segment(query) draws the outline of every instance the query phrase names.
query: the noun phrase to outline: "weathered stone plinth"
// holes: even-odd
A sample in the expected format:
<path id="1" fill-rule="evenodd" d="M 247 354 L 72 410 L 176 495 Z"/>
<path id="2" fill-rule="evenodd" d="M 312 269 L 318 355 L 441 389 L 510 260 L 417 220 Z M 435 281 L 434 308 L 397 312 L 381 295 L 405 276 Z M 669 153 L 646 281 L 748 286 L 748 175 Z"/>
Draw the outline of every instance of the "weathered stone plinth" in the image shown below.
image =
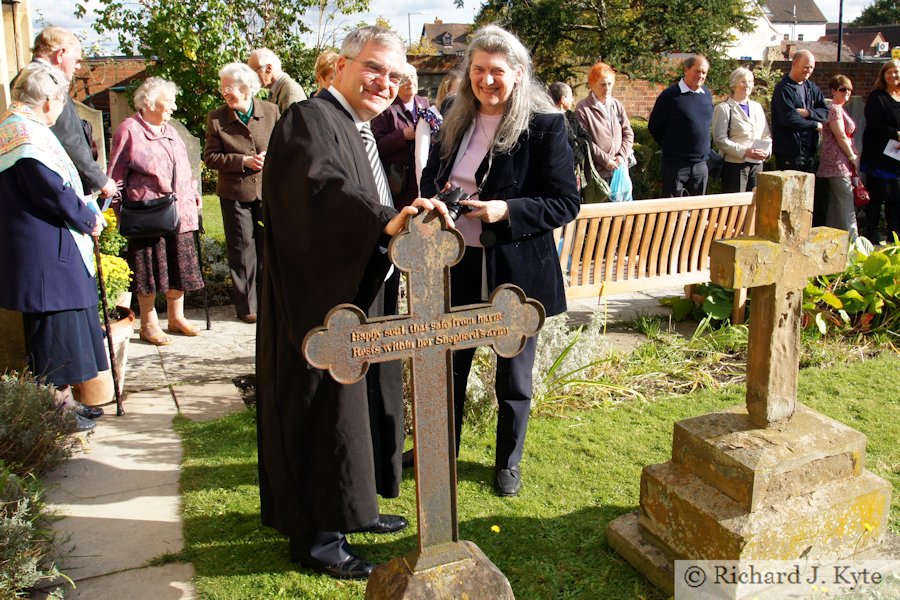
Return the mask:
<path id="1" fill-rule="evenodd" d="M 367 600 L 397 600 L 401 599 L 430 600 L 447 600 L 465 598 L 469 600 L 510 600 L 514 598 L 509 582 L 501 572 L 473 542 L 461 541 L 450 544 L 453 553 L 467 555 L 464 559 L 421 570 L 415 570 L 416 553 L 396 558 L 377 567 L 368 578 L 365 596 Z"/>
<path id="2" fill-rule="evenodd" d="M 737 407 L 675 423 L 672 462 L 644 467 L 641 482 L 640 510 L 613 521 L 606 532 L 610 545 L 656 585 L 671 594 L 675 588 L 672 579 L 675 559 L 702 560 L 792 560 L 804 556 L 810 560 L 833 561 L 848 558 L 879 544 L 887 532 L 891 484 L 864 469 L 865 436 L 800 404 L 791 420 L 766 429 L 754 428 L 745 407 Z"/>

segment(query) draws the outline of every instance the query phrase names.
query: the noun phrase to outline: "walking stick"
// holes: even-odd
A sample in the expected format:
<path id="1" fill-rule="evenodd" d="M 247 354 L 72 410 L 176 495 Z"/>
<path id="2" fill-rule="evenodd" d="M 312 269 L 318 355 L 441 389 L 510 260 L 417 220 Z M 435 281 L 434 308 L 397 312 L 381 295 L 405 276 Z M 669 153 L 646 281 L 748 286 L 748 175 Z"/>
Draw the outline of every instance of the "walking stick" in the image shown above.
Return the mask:
<path id="1" fill-rule="evenodd" d="M 118 417 L 124 415 L 122 400 L 119 389 L 119 380 L 118 376 L 112 335 L 108 312 L 108 302 L 102 268 L 101 251 L 100 253 L 99 241 L 97 237 L 93 237 L 94 252 L 97 270 L 97 277 L 99 285 L 107 342 L 110 358 L 110 366 L 114 389 L 114 395 L 116 402 L 116 413 Z"/>
<path id="2" fill-rule="evenodd" d="M 202 292 L 203 296 L 203 302 L 206 320 L 206 329 L 210 331 L 211 325 L 208 301 L 208 297 L 205 279 L 203 272 L 203 262 L 202 249 L 199 236 L 201 233 L 205 234 L 205 229 L 204 231 L 202 214 L 198 214 L 198 229 L 194 231 L 194 239 L 198 257 L 198 261 L 200 268 L 201 280 L 203 284 Z"/>

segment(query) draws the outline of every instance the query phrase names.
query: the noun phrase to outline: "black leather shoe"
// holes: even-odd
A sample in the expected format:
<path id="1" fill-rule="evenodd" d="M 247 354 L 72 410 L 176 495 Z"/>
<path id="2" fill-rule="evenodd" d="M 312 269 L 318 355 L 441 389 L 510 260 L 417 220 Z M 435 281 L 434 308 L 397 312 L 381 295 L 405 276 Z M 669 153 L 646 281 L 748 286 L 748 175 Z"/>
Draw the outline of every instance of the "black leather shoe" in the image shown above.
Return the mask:
<path id="1" fill-rule="evenodd" d="M 325 565 L 316 561 L 300 561 L 303 566 L 338 579 L 367 579 L 374 568 L 373 564 L 363 558 L 350 554 L 347 558 L 333 565 Z"/>
<path id="2" fill-rule="evenodd" d="M 373 523 L 363 528 L 356 530 L 356 532 L 373 533 L 381 534 L 388 533 L 393 533 L 405 529 L 408 525 L 407 521 L 404 517 L 396 515 L 380 514 L 377 520 Z"/>
<path id="3" fill-rule="evenodd" d="M 89 419 L 94 419 L 98 418 L 104 414 L 103 408 L 99 407 L 89 407 L 81 403 L 77 403 L 76 407 L 73 410 L 76 414 L 82 417 Z"/>
<path id="4" fill-rule="evenodd" d="M 402 469 L 408 469 L 413 468 L 414 464 L 414 451 L 411 449 L 403 452 L 401 461 Z"/>
<path id="5" fill-rule="evenodd" d="M 507 469 L 498 469 L 495 478 L 495 490 L 498 495 L 504 497 L 516 496 L 520 490 L 522 485 L 520 472 L 517 466 Z"/>

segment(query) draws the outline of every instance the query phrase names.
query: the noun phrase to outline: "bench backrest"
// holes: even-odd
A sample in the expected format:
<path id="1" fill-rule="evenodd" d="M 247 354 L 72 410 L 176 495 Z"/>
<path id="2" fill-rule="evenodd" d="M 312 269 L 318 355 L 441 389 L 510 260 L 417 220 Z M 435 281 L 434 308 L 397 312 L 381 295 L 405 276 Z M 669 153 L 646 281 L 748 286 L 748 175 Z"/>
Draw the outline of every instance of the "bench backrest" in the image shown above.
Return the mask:
<path id="1" fill-rule="evenodd" d="M 709 281 L 709 249 L 713 241 L 753 233 L 754 216 L 752 192 L 691 197 L 583 205 L 576 219 L 562 230 L 560 245 L 560 265 L 568 284 L 567 297 L 573 299 L 658 288 L 685 286 Z"/>

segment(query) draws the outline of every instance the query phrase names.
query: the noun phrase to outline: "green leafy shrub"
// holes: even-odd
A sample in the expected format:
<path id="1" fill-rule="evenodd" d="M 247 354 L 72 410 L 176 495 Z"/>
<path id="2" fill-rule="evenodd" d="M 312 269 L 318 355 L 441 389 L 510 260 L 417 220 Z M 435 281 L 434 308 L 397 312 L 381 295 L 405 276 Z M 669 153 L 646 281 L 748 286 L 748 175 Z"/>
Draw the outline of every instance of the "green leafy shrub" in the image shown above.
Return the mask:
<path id="1" fill-rule="evenodd" d="M 52 388 L 38 383 L 31 374 L 13 374 L 0 375 L 0 458 L 12 472 L 21 477 L 41 474 L 67 460 L 81 443 L 79 437 L 70 435 L 77 430 L 75 414 L 58 406 Z"/>
<path id="2" fill-rule="evenodd" d="M 209 306 L 216 306 L 233 304 L 233 283 L 231 279 L 229 266 L 227 260 L 227 254 L 224 240 L 208 236 L 201 236 L 200 240 L 203 262 L 203 274 L 206 286 L 206 290 Z M 196 292 L 187 295 L 186 302 L 187 306 L 198 308 L 203 306 L 203 297 L 202 292 Z M 162 295 L 163 311 L 165 303 L 164 295 Z"/>
<path id="3" fill-rule="evenodd" d="M 896 333 L 900 327 L 900 246 L 896 237 L 894 243 L 875 251 L 866 238 L 859 238 L 850 249 L 847 268 L 841 274 L 820 276 L 811 279 L 804 290 L 803 310 L 808 317 L 806 324 L 824 334 L 830 329 L 839 332 L 864 332 L 888 331 Z"/>
<path id="4" fill-rule="evenodd" d="M 61 576 L 53 561 L 57 552 L 53 530 L 48 526 L 52 516 L 45 507 L 41 485 L 35 477 L 21 478 L 13 473 L 0 460 L 0 598 L 13 598 L 25 596 L 28 590 L 41 583 Z M 62 598 L 62 591 L 51 593 L 49 598 Z"/>
<path id="5" fill-rule="evenodd" d="M 629 172 L 633 186 L 633 195 L 635 200 L 659 198 L 661 194 L 661 155 L 659 147 L 649 132 L 647 120 L 640 117 L 631 118 L 631 125 L 634 132 L 634 152 L 637 163 Z"/>

